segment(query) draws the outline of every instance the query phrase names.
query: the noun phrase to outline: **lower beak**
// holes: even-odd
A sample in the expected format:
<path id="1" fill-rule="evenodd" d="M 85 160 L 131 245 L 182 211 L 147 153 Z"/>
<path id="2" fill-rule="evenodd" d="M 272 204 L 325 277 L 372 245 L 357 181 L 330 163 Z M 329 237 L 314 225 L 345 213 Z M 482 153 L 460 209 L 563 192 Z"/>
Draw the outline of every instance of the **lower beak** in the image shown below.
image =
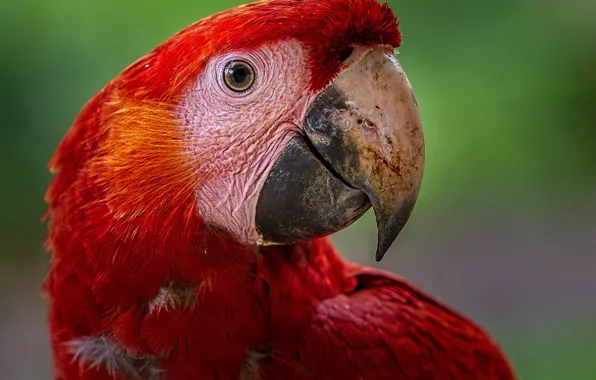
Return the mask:
<path id="1" fill-rule="evenodd" d="M 256 229 L 262 244 L 286 244 L 301 240 L 328 235 L 344 228 L 355 221 L 372 205 L 375 212 L 378 230 L 377 261 L 381 260 L 410 217 L 420 189 L 424 163 L 424 141 L 418 108 L 409 82 L 391 49 L 380 45 L 343 72 L 317 97 L 308 110 L 303 129 L 306 135 L 293 138 L 275 163 L 260 193 L 256 211 Z"/>

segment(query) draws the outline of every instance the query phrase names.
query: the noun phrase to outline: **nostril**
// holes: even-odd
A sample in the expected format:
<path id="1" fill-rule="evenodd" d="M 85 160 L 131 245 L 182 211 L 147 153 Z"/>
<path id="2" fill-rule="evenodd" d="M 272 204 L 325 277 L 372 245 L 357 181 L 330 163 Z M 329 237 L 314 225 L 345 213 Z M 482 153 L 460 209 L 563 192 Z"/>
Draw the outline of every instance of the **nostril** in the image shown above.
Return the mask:
<path id="1" fill-rule="evenodd" d="M 345 62 L 352 54 L 354 50 L 354 48 L 352 47 L 348 47 L 342 51 L 339 58 L 340 62 Z"/>

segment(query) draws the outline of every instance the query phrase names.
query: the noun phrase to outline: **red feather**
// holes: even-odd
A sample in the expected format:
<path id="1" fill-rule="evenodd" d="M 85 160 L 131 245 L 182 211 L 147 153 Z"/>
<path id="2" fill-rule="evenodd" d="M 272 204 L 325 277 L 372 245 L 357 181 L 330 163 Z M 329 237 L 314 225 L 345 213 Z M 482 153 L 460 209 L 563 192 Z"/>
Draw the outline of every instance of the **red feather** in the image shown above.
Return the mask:
<path id="1" fill-rule="evenodd" d="M 271 253 L 266 255 L 266 277 L 271 289 L 271 336 L 276 352 L 283 352 L 283 357 L 265 361 L 262 368 L 266 379 L 358 379 L 499 380 L 514 379 L 513 372 L 500 350 L 484 331 L 473 323 L 393 274 L 345 262 L 337 257 L 335 250 L 325 238 L 288 249 L 287 256 Z M 295 296 L 296 289 L 300 289 L 302 300 Z"/>
<path id="2" fill-rule="evenodd" d="M 113 379 L 104 369 L 81 364 L 68 343 L 78 339 L 103 335 L 136 361 L 140 356 L 156 361 L 169 379 L 232 379 L 251 372 L 246 356 L 256 352 L 261 379 L 341 379 L 382 378 L 405 379 L 513 379 L 510 369 L 497 348 L 480 329 L 396 277 L 342 262 L 326 239 L 257 252 L 204 225 L 197 210 L 194 190 L 200 180 L 194 163 L 186 156 L 187 142 L 180 131 L 175 114 L 180 94 L 198 77 L 210 58 L 239 48 L 250 49 L 267 42 L 294 38 L 309 47 L 310 86 L 314 91 L 325 87 L 340 69 L 339 58 L 352 44 L 400 46 L 401 38 L 396 20 L 390 9 L 374 0 L 271 0 L 226 11 L 189 26 L 126 69 L 85 105 L 49 164 L 56 176 L 47 192 L 49 227 L 48 248 L 52 250 L 52 265 L 44 288 L 50 297 L 50 326 L 56 379 Z M 160 288 L 171 281 L 198 289 L 194 307 L 151 313 L 149 303 L 159 295 Z M 120 371 L 116 378 L 127 378 Z"/>

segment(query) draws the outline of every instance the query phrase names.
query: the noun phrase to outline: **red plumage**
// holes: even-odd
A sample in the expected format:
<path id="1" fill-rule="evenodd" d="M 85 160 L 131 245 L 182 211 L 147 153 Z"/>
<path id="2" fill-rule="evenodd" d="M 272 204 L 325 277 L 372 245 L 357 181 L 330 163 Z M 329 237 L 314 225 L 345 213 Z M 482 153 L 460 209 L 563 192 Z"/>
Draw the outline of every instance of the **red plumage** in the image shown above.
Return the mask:
<path id="1" fill-rule="evenodd" d="M 480 328 L 395 276 L 344 262 L 325 238 L 286 247 L 272 247 L 258 251 L 233 241 L 224 233 L 204 225 L 196 205 L 195 185 L 201 180 L 195 163 L 184 154 L 187 142 L 176 127 L 176 105 L 183 91 L 201 72 L 210 57 L 240 48 L 249 49 L 269 41 L 295 39 L 313 48 L 306 64 L 316 68 L 309 82 L 312 90 L 324 88 L 339 70 L 339 58 L 351 44 L 399 46 L 401 39 L 392 10 L 371 0 L 336 0 L 329 2 L 278 0 L 256 3 L 215 15 L 186 28 L 126 69 L 85 105 L 49 164 L 56 175 L 45 197 L 49 205 L 50 231 L 47 243 L 53 254 L 45 289 L 50 298 L 50 326 L 56 379 L 113 379 L 105 369 L 81 364 L 69 342 L 86 337 L 104 336 L 137 360 L 138 370 L 149 378 L 147 360 L 157 362 L 168 379 L 234 379 L 243 374 L 243 379 L 513 379 L 512 372 L 499 350 Z M 162 286 L 173 280 L 182 288 L 190 286 L 197 290 L 194 308 L 149 313 L 149 303 L 158 296 Z M 259 369 L 252 369 L 247 353 L 254 355 Z M 128 377 L 116 370 L 116 379 Z"/>

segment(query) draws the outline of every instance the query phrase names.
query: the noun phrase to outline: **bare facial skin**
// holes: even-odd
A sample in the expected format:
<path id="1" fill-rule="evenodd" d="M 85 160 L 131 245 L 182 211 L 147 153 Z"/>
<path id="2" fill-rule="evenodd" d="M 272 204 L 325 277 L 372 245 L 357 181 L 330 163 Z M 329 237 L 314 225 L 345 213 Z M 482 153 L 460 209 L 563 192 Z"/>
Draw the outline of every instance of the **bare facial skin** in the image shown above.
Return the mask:
<path id="1" fill-rule="evenodd" d="M 200 179 L 197 194 L 199 211 L 206 223 L 228 231 L 238 242 L 257 243 L 254 218 L 258 195 L 274 162 L 290 139 L 301 132 L 299 126 L 314 95 L 308 91 L 307 75 L 303 47 L 293 40 L 263 46 L 256 50 L 244 52 L 240 51 L 220 56 L 209 62 L 205 71 L 188 93 L 181 106 L 180 116 L 192 143 L 193 151 L 189 152 L 200 165 L 198 169 Z M 255 82 L 247 92 L 239 94 L 228 89 L 223 79 L 223 69 L 228 62 L 240 59 L 250 63 L 255 71 Z"/>

